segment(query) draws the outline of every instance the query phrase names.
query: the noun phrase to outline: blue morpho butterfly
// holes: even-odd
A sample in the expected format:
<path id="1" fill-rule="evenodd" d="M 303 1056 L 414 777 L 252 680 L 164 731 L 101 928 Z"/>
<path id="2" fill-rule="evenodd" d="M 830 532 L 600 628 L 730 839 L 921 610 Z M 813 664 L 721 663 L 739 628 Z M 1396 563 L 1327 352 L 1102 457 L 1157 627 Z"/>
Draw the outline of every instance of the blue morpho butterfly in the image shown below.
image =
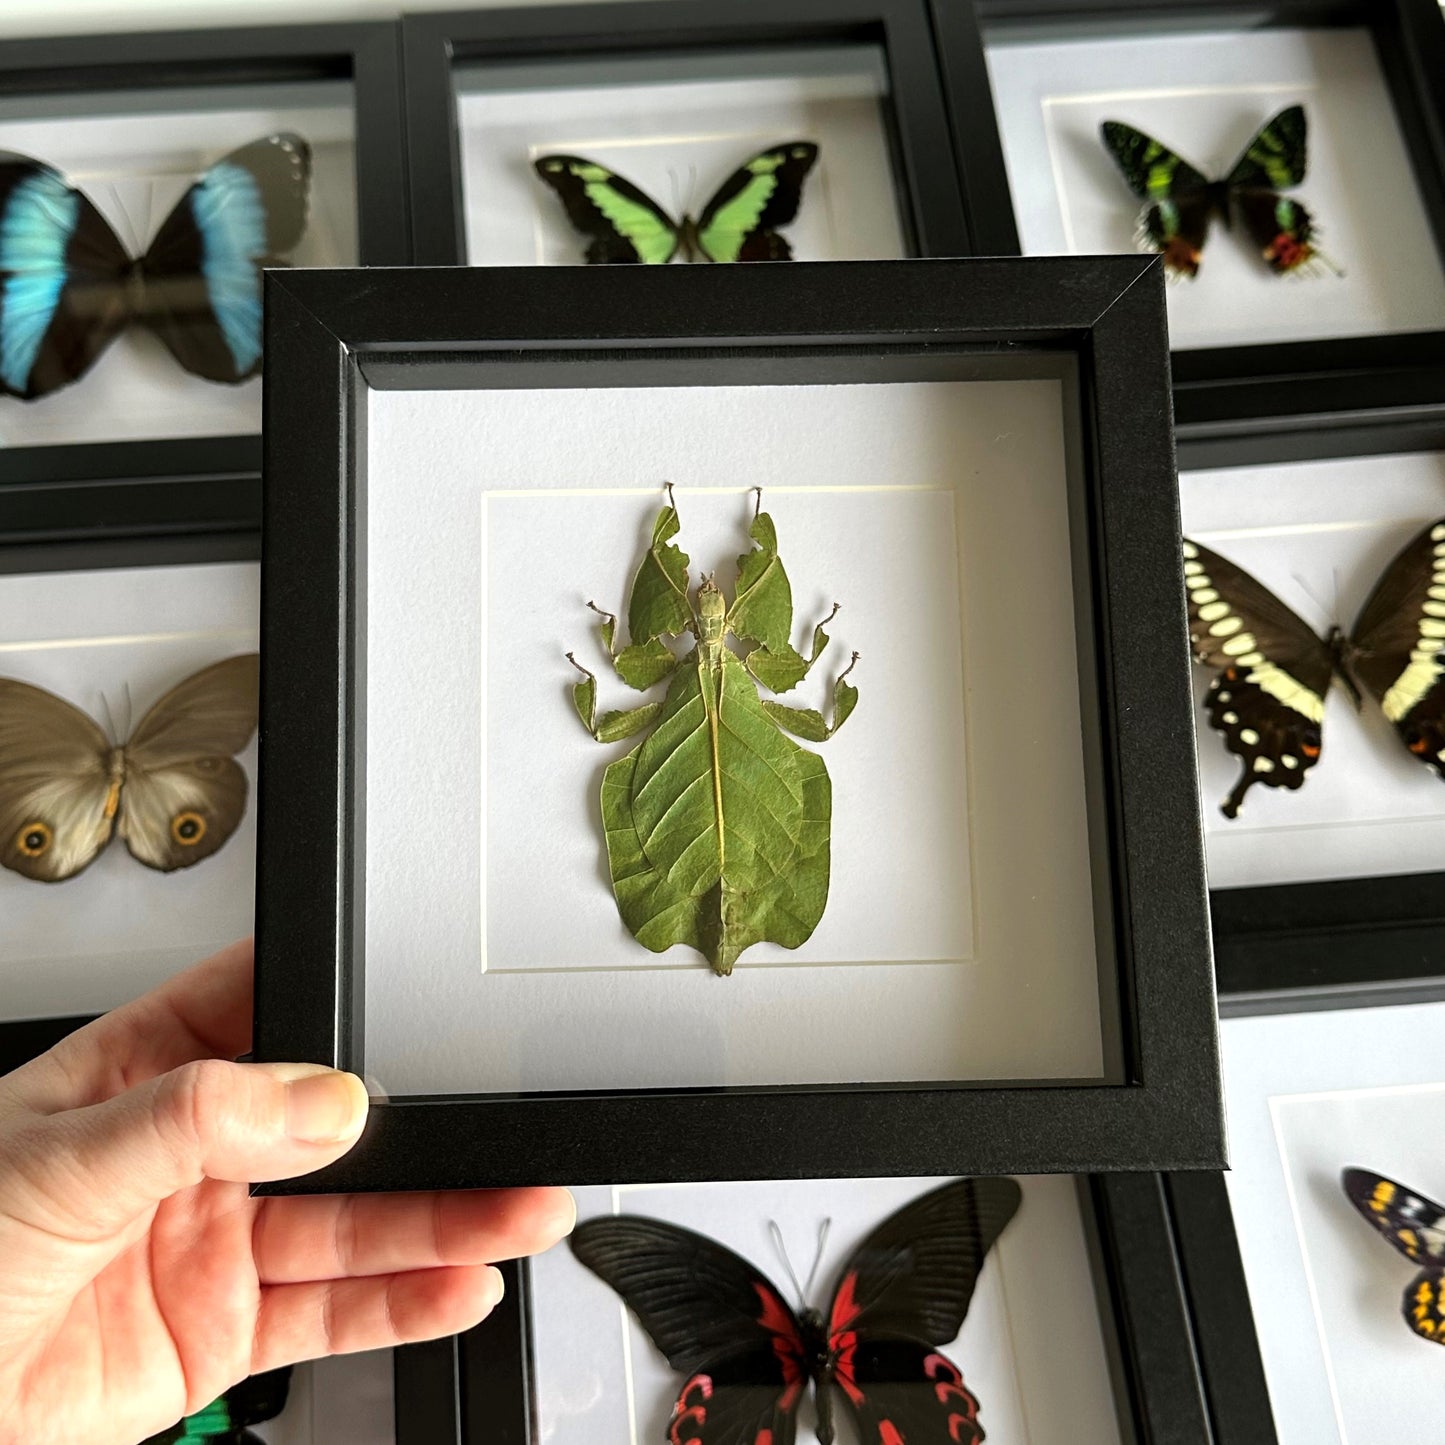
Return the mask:
<path id="1" fill-rule="evenodd" d="M 286 1367 L 252 1376 L 240 1382 L 201 1410 L 145 1441 L 141 1445 L 261 1445 L 260 1438 L 246 1427 L 274 1419 L 285 1408 L 293 1367 Z"/>
<path id="2" fill-rule="evenodd" d="M 257 373 L 261 359 L 261 267 L 277 264 L 298 242 L 305 227 L 310 176 L 310 147 L 296 134 L 280 133 L 261 138 L 227 155 L 203 173 L 166 217 L 145 253 L 134 259 L 91 201 L 47 164 L 10 152 L 0 152 L 0 393 L 33 400 L 79 379 L 126 324 L 137 322 L 154 331 L 184 369 L 214 382 L 237 383 Z"/>

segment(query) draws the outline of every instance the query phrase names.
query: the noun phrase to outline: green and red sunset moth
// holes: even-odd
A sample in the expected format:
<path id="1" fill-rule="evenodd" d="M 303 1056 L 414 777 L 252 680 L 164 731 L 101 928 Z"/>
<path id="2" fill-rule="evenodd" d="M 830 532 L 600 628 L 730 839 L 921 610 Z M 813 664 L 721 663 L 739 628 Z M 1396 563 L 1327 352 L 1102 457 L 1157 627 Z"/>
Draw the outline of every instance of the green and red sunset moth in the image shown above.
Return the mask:
<path id="1" fill-rule="evenodd" d="M 1307 163 L 1307 121 L 1302 104 L 1283 109 L 1264 125 L 1223 180 L 1211 180 L 1160 142 L 1125 122 L 1105 121 L 1101 129 L 1102 139 L 1133 193 L 1147 203 L 1140 215 L 1137 237 L 1142 247 L 1161 253 L 1170 274 L 1192 278 L 1197 275 L 1211 219 L 1218 218 L 1229 230 L 1237 219 L 1275 274 L 1305 274 L 1335 267 L 1315 246 L 1317 231 L 1310 213 L 1301 202 L 1280 193 L 1303 182 Z"/>
<path id="2" fill-rule="evenodd" d="M 813 1385 L 818 1445 L 833 1445 L 837 1406 L 850 1415 L 862 1445 L 978 1445 L 984 1438 L 977 1402 L 954 1364 L 939 1351 L 959 1334 L 987 1254 L 1020 1205 L 1021 1187 L 1009 1178 L 966 1178 L 953 1181 L 909 1203 L 871 1232 L 845 1262 L 827 1313 L 801 1303 L 796 1313 L 756 1267 L 712 1239 L 660 1220 L 628 1215 L 592 1219 L 579 1226 L 569 1240 L 574 1256 L 619 1294 L 673 1370 L 684 1376 L 666 1432 L 668 1445 L 794 1445 L 799 1404 L 809 1384 Z"/>
<path id="3" fill-rule="evenodd" d="M 817 159 L 818 147 L 809 141 L 792 141 L 758 153 L 731 174 L 711 197 L 696 220 L 686 214 L 677 222 L 636 185 L 599 163 L 576 155 L 548 154 L 535 161 L 536 173 L 558 194 L 574 227 L 590 240 L 584 257 L 589 264 L 667 263 L 680 253 L 684 259 L 717 262 L 779 261 L 792 259 L 791 247 L 776 229 L 795 220 L 800 204 L 802 184 Z"/>

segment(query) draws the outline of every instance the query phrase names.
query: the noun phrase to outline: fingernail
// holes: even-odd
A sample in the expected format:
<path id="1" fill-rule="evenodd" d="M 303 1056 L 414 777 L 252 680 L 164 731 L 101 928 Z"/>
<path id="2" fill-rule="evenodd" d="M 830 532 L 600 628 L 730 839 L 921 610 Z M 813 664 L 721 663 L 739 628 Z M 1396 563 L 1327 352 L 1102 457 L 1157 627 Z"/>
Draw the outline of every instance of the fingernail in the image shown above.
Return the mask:
<path id="1" fill-rule="evenodd" d="M 272 1069 L 286 1084 L 286 1127 L 291 1139 L 309 1143 L 332 1143 L 348 1139 L 360 1132 L 367 1114 L 368 1099 L 364 1083 L 355 1075 L 317 1065 L 288 1065 Z"/>
<path id="2" fill-rule="evenodd" d="M 489 1267 L 486 1278 L 485 1299 L 485 1306 L 489 1311 L 495 1308 L 503 1299 L 505 1292 L 505 1284 L 502 1274 L 494 1267 Z"/>

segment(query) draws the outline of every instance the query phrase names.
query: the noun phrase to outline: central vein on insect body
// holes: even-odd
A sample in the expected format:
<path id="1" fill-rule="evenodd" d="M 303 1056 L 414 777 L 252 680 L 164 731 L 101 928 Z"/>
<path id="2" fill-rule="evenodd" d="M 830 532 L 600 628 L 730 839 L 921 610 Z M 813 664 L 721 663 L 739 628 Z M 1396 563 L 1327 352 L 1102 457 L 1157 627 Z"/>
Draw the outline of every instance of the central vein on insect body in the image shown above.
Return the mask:
<path id="1" fill-rule="evenodd" d="M 726 602 L 710 574 L 698 587 L 696 613 L 700 679 L 710 736 L 711 762 L 716 821 L 719 871 L 725 877 L 726 848 L 722 775 L 719 745 L 719 727 L 723 680 L 723 642 L 726 626 Z M 706 674 L 711 674 L 712 688 L 705 686 Z"/>

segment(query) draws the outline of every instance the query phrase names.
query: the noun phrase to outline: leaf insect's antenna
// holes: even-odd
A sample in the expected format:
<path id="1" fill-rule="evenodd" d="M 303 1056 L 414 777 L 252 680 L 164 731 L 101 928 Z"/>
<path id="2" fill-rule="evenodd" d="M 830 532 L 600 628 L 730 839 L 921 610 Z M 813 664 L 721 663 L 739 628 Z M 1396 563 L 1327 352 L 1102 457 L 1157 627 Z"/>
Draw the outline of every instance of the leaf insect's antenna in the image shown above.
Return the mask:
<path id="1" fill-rule="evenodd" d="M 676 511 L 677 507 L 674 494 L 673 484 L 670 481 L 663 483 L 667 494 L 669 507 Z"/>
<path id="2" fill-rule="evenodd" d="M 860 652 L 854 651 L 851 655 L 850 663 L 843 673 L 839 675 L 836 681 L 840 684 L 851 673 L 860 657 Z"/>
<path id="3" fill-rule="evenodd" d="M 753 489 L 755 493 L 755 498 L 754 521 L 756 521 L 760 513 L 762 494 L 762 488 L 759 486 Z"/>

